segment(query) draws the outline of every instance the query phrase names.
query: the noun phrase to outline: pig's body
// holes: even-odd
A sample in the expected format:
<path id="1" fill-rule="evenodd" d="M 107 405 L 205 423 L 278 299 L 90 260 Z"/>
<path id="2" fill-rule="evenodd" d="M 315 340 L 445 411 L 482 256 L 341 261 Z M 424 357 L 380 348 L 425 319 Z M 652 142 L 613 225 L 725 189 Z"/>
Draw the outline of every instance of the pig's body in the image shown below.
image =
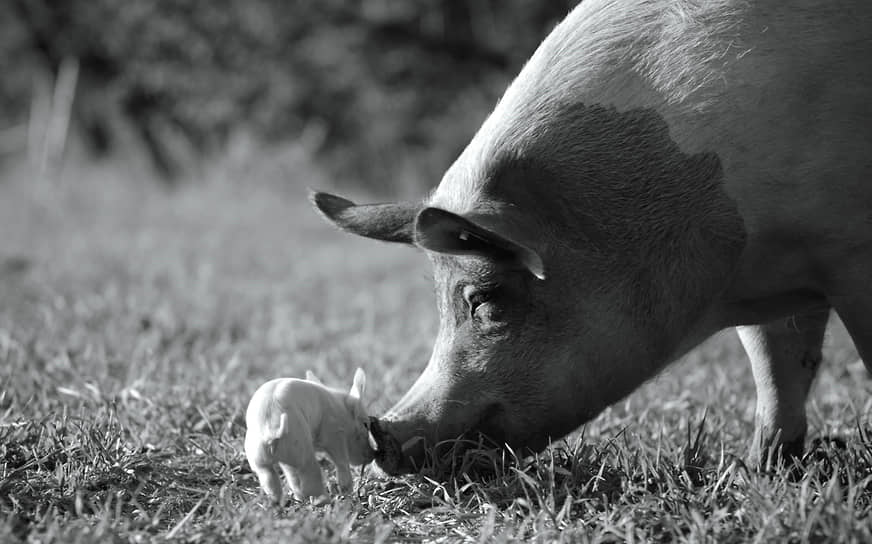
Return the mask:
<path id="1" fill-rule="evenodd" d="M 360 385 L 357 376 L 351 393 L 325 387 L 318 381 L 284 378 L 271 380 L 258 388 L 249 403 L 246 415 L 245 453 L 252 469 L 258 477 L 261 487 L 274 502 L 279 503 L 283 495 L 281 482 L 277 468 L 283 472 L 296 499 L 322 496 L 325 492 L 322 474 L 315 455 L 316 451 L 326 453 L 335 465 L 340 488 L 346 492 L 351 489 L 352 479 L 349 464 L 365 464 L 374 459 L 368 437 L 368 417 L 360 405 Z"/>
<path id="2" fill-rule="evenodd" d="M 753 458 L 773 442 L 794 453 L 801 451 L 806 430 L 805 399 L 820 361 L 823 335 L 830 310 L 838 312 L 867 366 L 872 364 L 872 44 L 872 3 L 860 0 L 842 2 L 642 1 L 585 0 L 544 41 L 426 203 L 360 206 L 322 193 L 314 197 L 319 210 L 342 229 L 368 237 L 417 245 L 431 256 L 439 296 L 440 330 L 430 362 L 410 391 L 386 416 L 385 428 L 401 443 L 418 434 L 431 443 L 477 430 L 517 448 L 537 449 L 593 417 L 714 332 L 736 325 L 749 355 L 758 395 Z M 408 463 L 384 467 L 389 471 L 408 470 L 423 452 L 407 451 Z"/>

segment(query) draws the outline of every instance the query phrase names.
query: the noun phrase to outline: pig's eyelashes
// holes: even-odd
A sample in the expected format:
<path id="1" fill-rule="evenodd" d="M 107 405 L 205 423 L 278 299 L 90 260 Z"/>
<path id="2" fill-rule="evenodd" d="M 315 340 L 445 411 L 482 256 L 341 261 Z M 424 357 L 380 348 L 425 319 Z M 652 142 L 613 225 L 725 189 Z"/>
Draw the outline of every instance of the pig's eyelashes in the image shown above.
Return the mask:
<path id="1" fill-rule="evenodd" d="M 490 301 L 493 297 L 493 290 L 478 290 L 465 293 L 465 301 L 469 312 L 469 316 L 471 319 L 475 317 L 477 309 L 482 305 Z"/>
<path id="2" fill-rule="evenodd" d="M 469 305 L 471 314 L 474 315 L 479 306 L 480 306 L 484 303 L 489 301 L 491 297 L 489 293 L 482 293 L 471 299 Z"/>

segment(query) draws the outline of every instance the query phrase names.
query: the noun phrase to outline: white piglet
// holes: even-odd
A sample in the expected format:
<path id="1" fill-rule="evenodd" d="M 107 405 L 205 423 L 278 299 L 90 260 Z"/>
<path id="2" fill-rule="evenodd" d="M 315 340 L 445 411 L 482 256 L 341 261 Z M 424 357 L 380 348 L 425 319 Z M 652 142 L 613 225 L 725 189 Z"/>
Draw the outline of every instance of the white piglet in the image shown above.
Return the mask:
<path id="1" fill-rule="evenodd" d="M 309 371 L 305 379 L 284 378 L 271 380 L 258 388 L 249 403 L 246 414 L 245 452 L 250 466 L 259 478 L 260 486 L 273 502 L 281 503 L 283 490 L 277 467 L 282 470 L 295 497 L 300 500 L 325 494 L 323 477 L 315 455 L 316 450 L 326 453 L 335 466 L 340 489 L 345 493 L 352 489 L 353 482 L 349 465 L 363 465 L 373 461 L 374 455 L 369 438 L 369 418 L 361 403 L 365 388 L 365 373 L 358 367 L 349 392 L 326 387 Z"/>

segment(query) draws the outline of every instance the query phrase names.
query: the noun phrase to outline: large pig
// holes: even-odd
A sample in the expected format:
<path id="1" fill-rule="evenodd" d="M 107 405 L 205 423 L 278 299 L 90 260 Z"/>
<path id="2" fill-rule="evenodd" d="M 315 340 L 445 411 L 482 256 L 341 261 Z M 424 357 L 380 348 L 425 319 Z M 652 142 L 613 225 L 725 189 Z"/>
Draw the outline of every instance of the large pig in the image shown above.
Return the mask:
<path id="1" fill-rule="evenodd" d="M 410 444 L 396 462 L 382 463 L 389 474 L 411 470 L 421 461 L 425 445 L 479 431 L 518 450 L 536 450 L 591 419 L 716 331 L 736 326 L 750 359 L 757 390 L 756 430 L 750 457 L 757 458 L 765 445 L 780 445 L 787 454 L 801 452 L 806 431 L 805 400 L 821 358 L 822 339 L 831 308 L 841 317 L 868 368 L 872 362 L 872 1 L 797 0 L 793 1 L 585 0 L 545 39 L 462 154 L 425 202 L 361 205 L 324 193 L 313 194 L 314 203 L 329 220 L 351 234 L 422 247 L 433 263 L 441 325 L 429 363 L 410 391 L 385 415 L 384 428 L 397 442 Z"/>

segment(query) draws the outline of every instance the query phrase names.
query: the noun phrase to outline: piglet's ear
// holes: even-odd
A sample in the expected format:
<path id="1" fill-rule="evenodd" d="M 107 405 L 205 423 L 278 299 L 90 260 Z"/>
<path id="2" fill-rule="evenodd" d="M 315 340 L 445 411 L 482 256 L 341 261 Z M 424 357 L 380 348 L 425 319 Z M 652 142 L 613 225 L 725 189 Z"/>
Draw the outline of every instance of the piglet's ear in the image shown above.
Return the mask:
<path id="1" fill-rule="evenodd" d="M 323 385 L 323 383 L 311 370 L 307 370 L 305 379 L 308 381 Z"/>
<path id="2" fill-rule="evenodd" d="M 360 368 L 357 368 L 356 372 L 355 372 L 352 385 L 349 394 L 349 396 L 358 400 L 362 398 L 365 393 L 366 379 L 364 371 Z"/>
<path id="3" fill-rule="evenodd" d="M 439 208 L 428 207 L 423 209 L 416 217 L 414 233 L 416 244 L 424 249 L 440 253 L 463 255 L 477 255 L 514 264 L 526 269 L 539 280 L 545 279 L 545 271 L 541 257 L 534 250 L 480 225 L 467 218 Z"/>

